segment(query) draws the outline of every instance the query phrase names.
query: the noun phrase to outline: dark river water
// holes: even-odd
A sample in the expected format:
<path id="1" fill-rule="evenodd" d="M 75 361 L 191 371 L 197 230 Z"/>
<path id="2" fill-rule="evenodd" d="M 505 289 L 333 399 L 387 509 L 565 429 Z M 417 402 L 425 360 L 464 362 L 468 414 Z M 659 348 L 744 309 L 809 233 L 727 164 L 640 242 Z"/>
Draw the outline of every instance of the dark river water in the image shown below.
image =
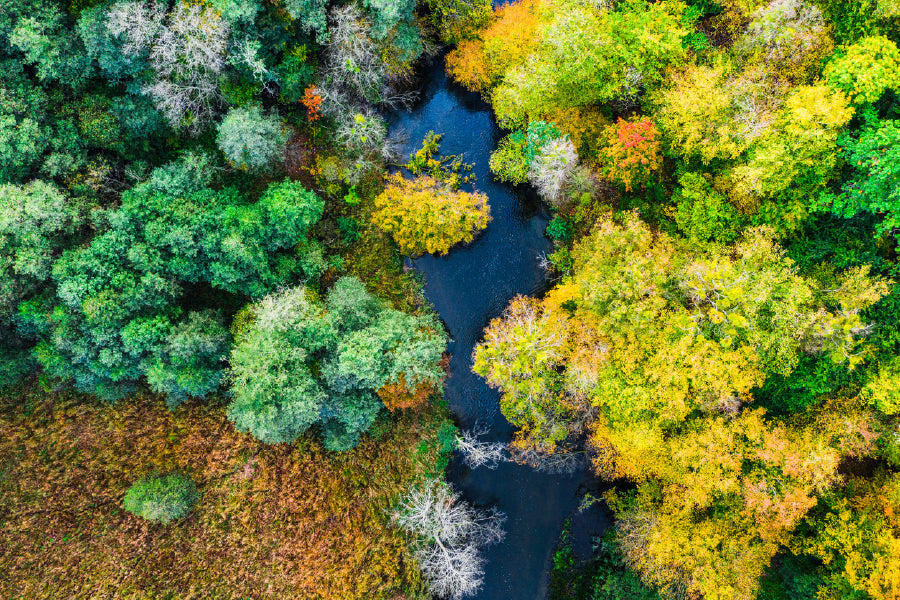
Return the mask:
<path id="1" fill-rule="evenodd" d="M 471 370 L 473 350 L 489 321 L 500 315 L 510 300 L 518 294 L 541 294 L 550 286 L 545 273 L 539 266 L 539 255 L 552 252 L 552 244 L 543 234 L 550 216 L 532 192 L 492 181 L 488 168 L 489 158 L 502 135 L 494 121 L 489 104 L 448 80 L 440 57 L 427 67 L 421 84 L 422 98 L 412 110 L 393 114 L 389 122 L 392 133 L 402 130 L 408 137 L 404 157 L 419 147 L 429 130 L 442 135 L 441 154 L 462 154 L 466 163 L 473 163 L 477 180 L 472 187 L 488 194 L 492 218 L 488 228 L 469 245 L 456 247 L 445 257 L 429 255 L 407 260 L 407 264 L 424 274 L 426 295 L 444 321 L 451 337 L 449 351 L 452 355 L 445 394 L 458 425 L 466 429 L 476 422 L 490 426 L 486 440 L 510 441 L 513 429 L 499 411 L 499 395 Z M 584 490 L 594 485 L 586 471 L 564 476 L 547 475 L 510 462 L 493 469 L 470 470 L 454 460 L 446 478 L 474 505 L 498 507 L 508 515 L 506 540 L 486 549 L 486 577 L 478 600 L 541 600 L 547 597 L 547 581 L 555 546 L 565 519 L 572 517 L 573 541 L 582 548 L 609 523 L 609 515 L 600 505 L 582 513 L 575 512 Z"/>

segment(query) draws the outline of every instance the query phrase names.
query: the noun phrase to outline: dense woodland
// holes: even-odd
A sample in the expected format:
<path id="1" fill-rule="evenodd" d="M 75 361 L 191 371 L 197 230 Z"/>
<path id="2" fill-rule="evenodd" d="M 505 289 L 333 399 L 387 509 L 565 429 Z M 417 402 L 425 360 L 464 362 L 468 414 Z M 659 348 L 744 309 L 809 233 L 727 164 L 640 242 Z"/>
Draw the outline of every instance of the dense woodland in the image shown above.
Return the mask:
<path id="1" fill-rule="evenodd" d="M 461 598 L 478 591 L 486 568 L 479 548 L 503 539 L 503 514 L 472 507 L 442 477 L 454 450 L 471 469 L 510 459 L 549 471 L 586 467 L 611 486 L 603 498 L 616 520 L 587 562 L 573 556 L 565 528 L 549 579 L 553 599 L 888 599 L 900 597 L 900 227 L 900 7 L 896 0 L 521 0 L 496 7 L 482 0 L 0 0 L 0 561 L 2 598 Z M 501 411 L 518 430 L 508 448 L 456 430 L 442 396 L 448 336 L 401 256 L 448 252 L 475 239 L 491 223 L 490 198 L 472 186 L 464 156 L 443 156 L 437 131 L 405 157 L 384 116 L 416 102 L 418 69 L 431 63 L 489 103 L 504 133 L 489 163 L 497 180 L 535 189 L 554 215 L 546 231 L 556 250 L 542 259 L 553 287 L 541 297 L 517 297 L 487 328 L 473 356 L 475 371 L 501 393 Z"/>

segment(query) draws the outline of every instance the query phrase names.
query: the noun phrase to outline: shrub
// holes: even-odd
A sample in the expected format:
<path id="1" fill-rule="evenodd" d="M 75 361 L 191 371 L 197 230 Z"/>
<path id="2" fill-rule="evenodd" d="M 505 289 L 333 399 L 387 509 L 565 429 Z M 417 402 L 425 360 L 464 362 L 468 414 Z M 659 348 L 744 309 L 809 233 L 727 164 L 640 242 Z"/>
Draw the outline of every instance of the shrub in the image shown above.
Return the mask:
<path id="1" fill-rule="evenodd" d="M 514 184 L 520 184 L 527 181 L 528 165 L 525 154 L 526 138 L 521 132 L 516 132 L 501 139 L 497 149 L 491 154 L 489 166 L 491 171 L 499 180 Z"/>
<path id="2" fill-rule="evenodd" d="M 198 494 L 195 484 L 187 475 L 175 473 L 151 476 L 139 480 L 129 488 L 125 495 L 124 502 L 124 507 L 128 512 L 152 522 L 165 524 L 182 518 L 188 514 L 198 500 Z"/>
<path id="3" fill-rule="evenodd" d="M 381 229 L 392 236 L 404 252 L 413 255 L 424 253 L 446 254 L 456 243 L 472 241 L 476 233 L 486 228 L 491 216 L 487 197 L 484 193 L 455 191 L 444 183 L 429 176 L 422 176 L 408 180 L 398 173 L 389 177 L 386 190 L 375 199 L 376 211 L 373 215 L 373 222 Z"/>
<path id="4" fill-rule="evenodd" d="M 571 237 L 571 231 L 567 222 L 563 219 L 559 217 L 556 217 L 549 222 L 546 229 L 546 233 L 549 238 L 555 241 L 565 241 Z"/>
<path id="5" fill-rule="evenodd" d="M 288 139 L 288 134 L 280 119 L 275 115 L 264 115 L 258 106 L 231 109 L 218 127 L 217 144 L 230 164 L 240 169 L 253 172 L 261 172 L 270 169 L 274 164 L 282 159 Z"/>

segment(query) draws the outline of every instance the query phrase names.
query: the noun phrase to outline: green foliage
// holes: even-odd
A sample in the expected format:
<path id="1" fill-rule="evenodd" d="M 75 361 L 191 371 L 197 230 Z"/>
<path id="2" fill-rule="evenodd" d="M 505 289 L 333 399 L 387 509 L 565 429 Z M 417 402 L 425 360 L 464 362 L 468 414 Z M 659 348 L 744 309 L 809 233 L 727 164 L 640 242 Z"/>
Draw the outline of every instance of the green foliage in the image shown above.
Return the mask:
<path id="1" fill-rule="evenodd" d="M 218 127 L 217 144 L 229 163 L 239 169 L 255 172 L 267 171 L 282 159 L 289 136 L 278 115 L 264 115 L 258 106 L 245 107 L 231 108 Z"/>
<path id="2" fill-rule="evenodd" d="M 678 209 L 676 220 L 680 229 L 689 240 L 701 243 L 733 243 L 737 238 L 742 228 L 743 219 L 736 209 L 730 204 L 725 196 L 713 189 L 707 178 L 702 173 L 688 172 L 679 178 L 680 186 L 673 197 Z"/>
<path id="3" fill-rule="evenodd" d="M 471 171 L 473 166 L 463 162 L 462 154 L 458 155 L 448 155 L 436 158 L 440 152 L 440 142 L 442 135 L 431 131 L 426 135 L 421 148 L 410 154 L 409 159 L 405 167 L 413 174 L 417 176 L 425 174 L 443 183 L 456 191 L 461 185 L 474 180 L 474 176 L 463 176 L 462 172 Z"/>
<path id="4" fill-rule="evenodd" d="M 615 538 L 611 530 L 595 545 L 594 572 L 591 584 L 591 590 L 586 600 L 659 600 L 660 596 L 654 589 L 645 585 L 637 574 L 629 569 Z"/>
<path id="5" fill-rule="evenodd" d="M 825 193 L 819 205 L 845 218 L 863 211 L 884 216 L 877 228 L 878 233 L 886 232 L 891 233 L 900 226 L 900 125 L 896 119 L 871 123 L 863 130 L 857 139 L 847 136 L 842 139 L 843 153 L 851 173 L 843 185 L 840 194 Z"/>
<path id="6" fill-rule="evenodd" d="M 360 434 L 370 428 L 383 405 L 374 392 L 388 384 L 402 384 L 413 388 L 421 384 L 438 385 L 443 375 L 439 363 L 446 341 L 435 322 L 427 318 L 417 317 L 388 308 L 368 292 L 357 278 L 343 277 L 329 290 L 324 306 L 315 300 L 307 289 L 299 287 L 267 297 L 252 307 L 254 319 L 240 334 L 231 357 L 233 400 L 227 413 L 238 429 L 248 431 L 262 441 L 272 443 L 291 442 L 314 425 L 320 426 L 326 447 L 334 451 L 350 449 L 358 443 Z"/>
<path id="7" fill-rule="evenodd" d="M 314 68 L 305 46 L 300 46 L 287 53 L 275 69 L 278 79 L 281 95 L 286 102 L 299 102 L 303 97 L 305 91 L 313 82 L 315 74 Z"/>
<path id="8" fill-rule="evenodd" d="M 548 106 L 566 108 L 606 102 L 634 92 L 627 78 L 630 69 L 641 73 L 645 85 L 657 84 L 667 64 L 684 56 L 683 37 L 687 32 L 679 21 L 685 6 L 680 2 L 662 2 L 652 3 L 636 0 L 618 6 L 616 10 L 601 10 L 588 5 L 562 3 L 565 7 L 551 13 L 552 18 L 540 28 L 540 44 L 523 66 L 516 66 L 509 70 L 493 94 L 494 108 L 501 123 L 508 126 L 521 126 L 528 120 L 540 118 Z"/>
<path id="9" fill-rule="evenodd" d="M 550 142 L 563 138 L 562 134 L 554 123 L 549 123 L 537 120 L 529 122 L 525 136 L 524 158 L 527 166 L 531 167 L 536 159 Z"/>
<path id="10" fill-rule="evenodd" d="M 298 22 L 303 29 L 309 32 L 315 32 L 318 37 L 327 37 L 327 16 L 326 12 L 328 4 L 328 0 L 285 0 L 284 5 L 293 20 Z"/>
<path id="11" fill-rule="evenodd" d="M 513 184 L 521 184 L 527 182 L 528 170 L 528 161 L 525 154 L 527 144 L 525 135 L 520 132 L 515 132 L 501 139 L 496 150 L 491 154 L 489 166 L 491 171 L 499 180 Z"/>
<path id="12" fill-rule="evenodd" d="M 181 519 L 189 513 L 196 503 L 199 497 L 196 486 L 191 478 L 185 474 L 172 473 L 146 477 L 136 482 L 127 490 L 124 500 L 124 509 L 133 514 L 154 523 L 168 524 L 173 521 Z"/>
<path id="13" fill-rule="evenodd" d="M 569 224 L 563 219 L 559 217 L 555 217 L 547 224 L 546 233 L 551 240 L 558 241 L 565 241 L 571 238 L 572 233 Z"/>
<path id="14" fill-rule="evenodd" d="M 54 186 L 38 179 L 23 186 L 8 184 L 0 186 L 0 321 L 16 309 L 19 302 L 39 289 L 50 276 L 52 263 L 61 250 L 66 246 L 81 223 L 82 217 L 77 207 Z"/>
<path id="15" fill-rule="evenodd" d="M 152 369 L 153 386 L 173 395 L 171 401 L 176 404 L 187 394 L 207 395 L 220 379 L 223 333 L 220 328 L 189 323 L 180 328 L 176 325 L 182 319 L 185 285 L 207 285 L 225 292 L 258 297 L 301 276 L 302 261 L 293 260 L 287 251 L 305 241 L 307 231 L 321 216 L 324 203 L 297 183 L 287 181 L 270 185 L 257 203 L 251 204 L 234 189 L 192 191 L 183 195 L 168 195 L 167 191 L 185 192 L 204 183 L 207 172 L 200 157 L 189 157 L 154 174 L 148 181 L 123 194 L 121 208 L 108 214 L 110 229 L 94 238 L 88 246 L 66 252 L 53 267 L 59 301 L 49 316 L 53 332 L 36 348 L 36 356 L 50 374 L 74 380 L 79 389 L 114 399 L 131 390 L 135 382 Z M 179 354 L 178 346 L 206 349 L 191 359 Z"/>
<path id="16" fill-rule="evenodd" d="M 145 368 L 147 383 L 155 391 L 165 396 L 168 407 L 173 409 L 190 397 L 204 398 L 218 390 L 224 379 L 223 364 L 230 347 L 230 336 L 222 321 L 221 316 L 210 311 L 189 313 L 186 319 L 172 327 L 157 353 L 149 361 Z"/>
<path id="17" fill-rule="evenodd" d="M 831 60 L 824 71 L 824 75 L 829 85 L 842 90 L 856 105 L 876 102 L 887 89 L 897 89 L 900 85 L 900 51 L 895 43 L 882 36 L 866 37 L 851 45 Z"/>

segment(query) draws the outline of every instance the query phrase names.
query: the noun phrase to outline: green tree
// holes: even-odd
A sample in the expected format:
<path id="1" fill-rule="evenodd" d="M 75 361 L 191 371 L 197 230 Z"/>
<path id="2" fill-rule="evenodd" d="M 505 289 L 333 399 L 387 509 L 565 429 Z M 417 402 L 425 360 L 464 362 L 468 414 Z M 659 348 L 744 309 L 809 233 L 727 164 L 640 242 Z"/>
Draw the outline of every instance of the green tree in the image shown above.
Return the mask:
<path id="1" fill-rule="evenodd" d="M 239 429 L 249 431 L 266 443 L 279 443 L 293 440 L 315 425 L 319 428 L 329 450 L 343 450 L 354 446 L 384 406 L 375 391 L 387 385 L 401 385 L 413 389 L 420 385 L 438 386 L 443 376 L 439 363 L 446 341 L 433 319 L 405 314 L 390 308 L 367 292 L 359 279 L 346 277 L 338 280 L 329 291 L 324 304 L 316 300 L 308 289 L 299 287 L 268 296 L 252 306 L 250 323 L 239 332 L 231 358 L 233 400 L 228 410 L 229 417 Z"/>
<path id="2" fill-rule="evenodd" d="M 149 476 L 136 482 L 127 490 L 124 500 L 124 507 L 128 512 L 154 523 L 166 524 L 182 518 L 188 514 L 199 498 L 196 486 L 191 478 L 185 474 L 175 473 L 161 475 Z"/>
<path id="3" fill-rule="evenodd" d="M 700 173 L 688 172 L 679 178 L 680 187 L 673 196 L 678 208 L 676 219 L 679 227 L 686 237 L 692 241 L 702 243 L 714 242 L 727 244 L 736 241 L 740 232 L 743 218 L 728 201 L 727 197 L 713 189 L 707 177 Z"/>
<path id="4" fill-rule="evenodd" d="M 839 193 L 824 193 L 819 203 L 821 207 L 843 217 L 849 217 L 860 212 L 867 212 L 882 216 L 882 220 L 878 226 L 878 232 L 895 233 L 900 226 L 900 125 L 897 120 L 872 121 L 863 129 L 858 138 L 846 136 L 842 139 L 843 156 L 850 170 L 850 176 L 846 178 Z"/>
<path id="5" fill-rule="evenodd" d="M 68 251 L 55 263 L 53 273 L 59 301 L 49 315 L 50 333 L 36 349 L 37 358 L 51 375 L 74 380 L 78 388 L 113 400 L 132 390 L 136 382 L 151 369 L 153 386 L 172 395 L 170 402 L 177 404 L 186 395 L 204 395 L 211 392 L 220 377 L 218 359 L 224 342 L 220 328 L 184 321 L 185 286 L 210 286 L 217 291 L 260 297 L 305 275 L 292 250 L 306 241 L 306 232 L 322 215 L 323 203 L 299 184 L 287 181 L 271 184 L 258 202 L 251 203 L 235 189 L 207 189 L 171 196 L 164 191 L 187 191 L 205 183 L 204 166 L 190 160 L 158 170 L 148 181 L 123 194 L 121 206 L 107 215 L 110 228 L 84 247 Z M 204 351 L 190 359 L 178 354 L 188 347 Z"/>
<path id="6" fill-rule="evenodd" d="M 221 316 L 209 311 L 189 313 L 186 319 L 173 326 L 159 349 L 144 368 L 148 385 L 155 391 L 164 395 L 169 408 L 174 408 L 190 397 L 203 398 L 217 391 L 224 380 L 225 373 L 223 367 L 231 344 L 229 333 L 222 322 Z"/>
<path id="7" fill-rule="evenodd" d="M 277 115 L 264 115 L 259 106 L 231 108 L 218 127 L 217 144 L 229 163 L 239 169 L 254 172 L 262 172 L 270 169 L 282 160 L 288 139 L 287 130 Z"/>

